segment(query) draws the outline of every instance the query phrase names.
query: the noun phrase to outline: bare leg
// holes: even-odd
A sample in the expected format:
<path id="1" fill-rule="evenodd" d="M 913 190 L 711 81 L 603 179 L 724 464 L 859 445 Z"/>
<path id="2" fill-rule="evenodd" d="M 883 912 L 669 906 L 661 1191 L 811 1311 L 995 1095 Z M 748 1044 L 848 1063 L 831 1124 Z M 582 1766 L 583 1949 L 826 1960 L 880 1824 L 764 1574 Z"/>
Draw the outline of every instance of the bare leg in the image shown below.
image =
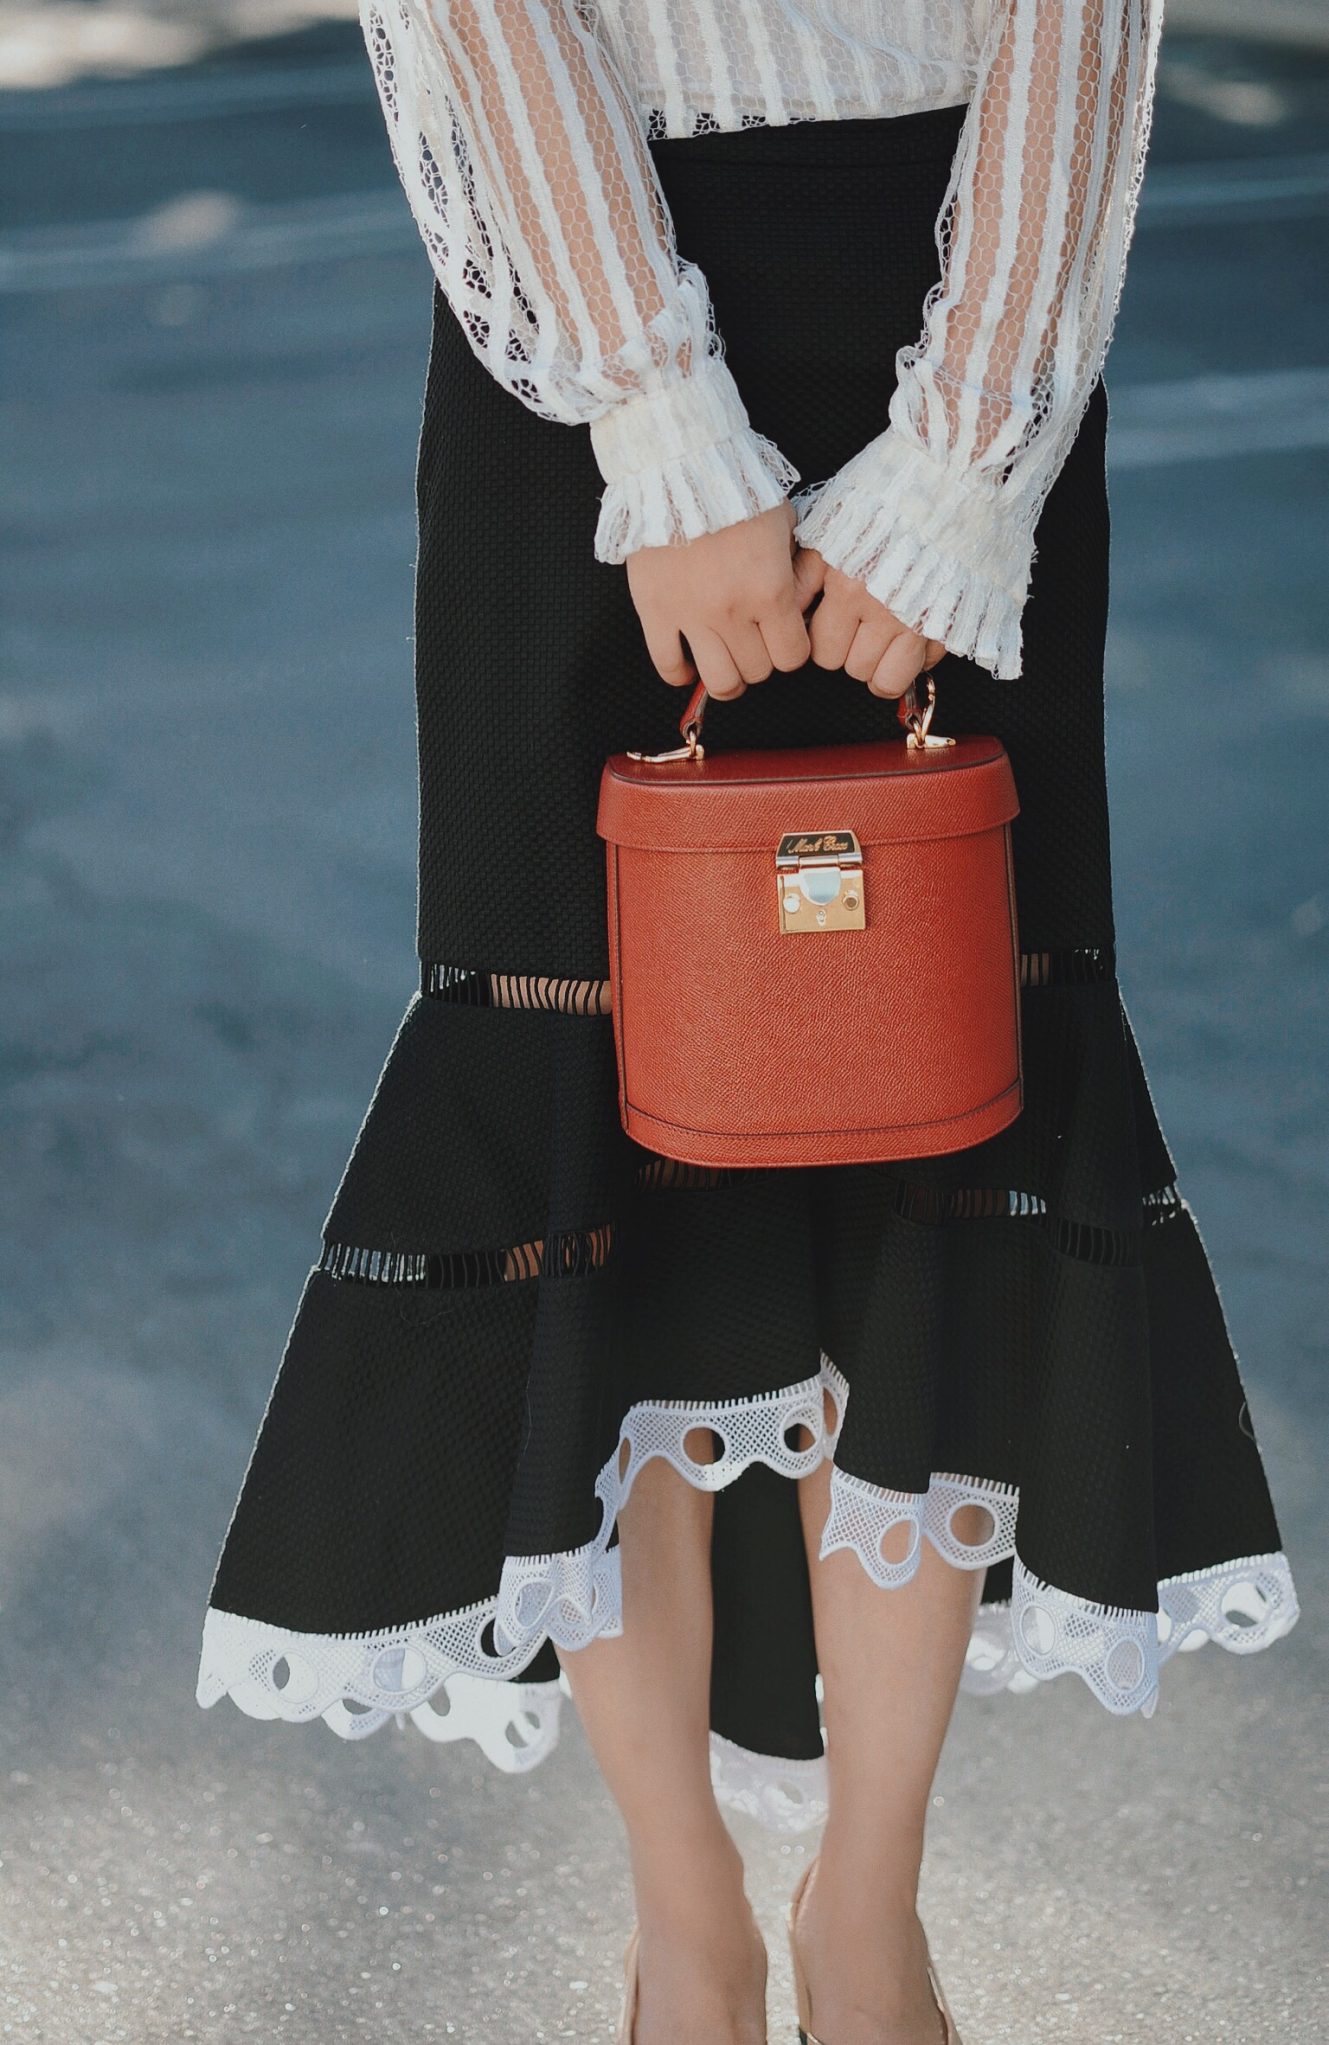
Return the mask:
<path id="1" fill-rule="evenodd" d="M 712 1624 L 710 1546 L 713 1501 L 658 1458 L 641 1469 L 618 1522 L 623 1580 L 623 1635 L 560 1656 L 592 1749 L 626 1825 L 641 1938 L 639 1960 L 640 1998 L 634 2045 L 678 2045 L 682 2039 L 706 2040 L 708 2045 L 765 2045 L 765 1955 L 744 1890 L 742 1860 L 716 1805 L 710 1779 L 708 1738 Z"/>
<path id="2" fill-rule="evenodd" d="M 870 1579 L 856 1555 L 844 1550 L 818 1559 L 819 1540 L 829 1507 L 830 1462 L 800 1482 L 800 1499 L 813 1591 L 814 1622 L 824 1689 L 830 1805 L 817 1863 L 798 1917 L 798 1948 L 807 1974 L 817 2034 L 835 2045 L 937 2045 L 944 2032 L 925 1974 L 926 1944 L 915 1904 L 931 1788 L 952 1709 L 984 1577 L 983 1569 L 963 1569 L 943 1559 L 925 1538 L 915 1576 L 901 1587 L 883 1588 Z M 967 1506 L 954 1522 L 957 1538 L 974 1543 L 990 1530 L 985 1508 Z M 883 1552 L 894 1561 L 906 1552 L 909 1528 L 895 1529 Z"/>

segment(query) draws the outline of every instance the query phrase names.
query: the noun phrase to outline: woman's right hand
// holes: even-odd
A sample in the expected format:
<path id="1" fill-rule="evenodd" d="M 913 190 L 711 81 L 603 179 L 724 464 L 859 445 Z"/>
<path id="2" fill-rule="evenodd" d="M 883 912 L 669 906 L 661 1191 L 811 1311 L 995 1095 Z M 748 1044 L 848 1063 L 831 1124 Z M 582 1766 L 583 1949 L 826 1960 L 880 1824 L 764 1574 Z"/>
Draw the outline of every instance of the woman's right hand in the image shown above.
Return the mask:
<path id="1" fill-rule="evenodd" d="M 720 700 L 741 696 L 747 686 L 765 680 L 774 670 L 793 671 L 807 663 L 812 648 L 804 615 L 821 588 L 826 569 L 819 555 L 795 548 L 792 535 L 798 517 L 787 499 L 764 512 L 681 544 L 638 549 L 626 561 L 629 586 L 652 661 L 664 681 L 679 688 L 704 681 L 708 694 Z"/>

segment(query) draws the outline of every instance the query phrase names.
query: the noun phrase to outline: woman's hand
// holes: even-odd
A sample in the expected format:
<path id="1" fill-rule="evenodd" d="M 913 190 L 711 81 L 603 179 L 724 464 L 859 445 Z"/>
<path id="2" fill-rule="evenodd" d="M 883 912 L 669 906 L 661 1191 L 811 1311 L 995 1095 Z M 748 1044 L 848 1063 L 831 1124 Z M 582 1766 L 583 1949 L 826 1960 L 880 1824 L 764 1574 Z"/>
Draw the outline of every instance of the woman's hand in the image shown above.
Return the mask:
<path id="1" fill-rule="evenodd" d="M 800 549 L 794 566 L 797 574 L 801 562 L 816 563 L 802 572 L 821 587 L 821 600 L 812 616 L 810 630 L 811 659 L 829 671 L 843 668 L 851 677 L 865 682 L 873 694 L 893 699 L 902 695 L 919 673 L 935 666 L 944 654 L 944 645 L 907 629 L 891 611 L 870 595 L 864 584 L 829 565 L 816 550 Z"/>
<path id="2" fill-rule="evenodd" d="M 813 650 L 803 614 L 821 586 L 822 557 L 793 547 L 794 508 L 788 500 L 762 513 L 679 545 L 642 548 L 627 556 L 628 583 L 652 661 L 665 682 L 681 687 L 704 681 L 708 694 L 722 701 L 742 694 L 747 686 L 765 680 L 773 670 L 794 671 L 806 664 Z"/>

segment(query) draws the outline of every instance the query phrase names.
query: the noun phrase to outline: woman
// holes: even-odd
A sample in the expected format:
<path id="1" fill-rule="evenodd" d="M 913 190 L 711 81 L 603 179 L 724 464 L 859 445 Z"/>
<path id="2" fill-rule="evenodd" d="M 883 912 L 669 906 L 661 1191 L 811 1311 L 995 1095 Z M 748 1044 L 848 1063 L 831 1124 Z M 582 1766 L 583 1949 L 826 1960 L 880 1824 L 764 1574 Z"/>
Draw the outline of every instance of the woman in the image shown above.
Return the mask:
<path id="1" fill-rule="evenodd" d="M 1153 1712 L 1162 1660 L 1207 1638 L 1248 1653 L 1295 1622 L 1296 1598 L 1211 1274 L 1156 1121 L 1116 982 L 1101 718 L 1108 545 L 1101 381 L 1146 145 L 1158 29 L 1156 0 L 698 0 L 367 0 L 362 16 L 397 162 L 435 271 L 434 330 L 418 468 L 419 991 L 408 1007 L 331 1208 L 221 1557 L 206 1623 L 198 1697 L 359 1737 L 397 1714 L 436 1739 L 473 1738 L 501 1768 L 531 1768 L 555 1742 L 562 1674 L 627 1827 L 638 1910 L 622 2036 L 746 2045 L 762 2037 L 765 1957 L 717 1798 L 783 1827 L 825 1826 L 791 1922 L 803 2033 L 833 2045 L 910 2045 L 955 2036 L 915 1908 L 928 1794 L 957 1689 L 1020 1690 L 1073 1670 L 1111 1712 Z M 875 739 L 896 732 L 895 701 L 921 669 L 936 669 L 943 722 L 1003 738 L 1021 791 L 1015 850 L 1022 956 L 1025 1110 L 1001 1136 L 951 1156 L 901 1165 L 714 1172 L 672 1165 L 626 1139 L 617 1115 L 596 789 L 606 754 L 673 744 L 679 689 L 705 681 L 716 747 Z"/>

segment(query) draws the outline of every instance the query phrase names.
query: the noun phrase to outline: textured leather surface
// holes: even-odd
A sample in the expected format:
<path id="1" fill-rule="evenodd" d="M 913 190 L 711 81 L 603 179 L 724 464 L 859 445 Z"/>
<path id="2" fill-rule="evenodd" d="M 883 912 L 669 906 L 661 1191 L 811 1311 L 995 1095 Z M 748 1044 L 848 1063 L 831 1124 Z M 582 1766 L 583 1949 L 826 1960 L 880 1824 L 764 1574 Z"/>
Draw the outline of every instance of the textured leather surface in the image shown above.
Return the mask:
<path id="1" fill-rule="evenodd" d="M 604 767 L 598 820 L 606 841 L 612 1000 L 623 1125 L 634 1139 L 665 1155 L 704 1165 L 778 1165 L 862 1162 L 938 1154 L 980 1142 L 1013 1120 L 1022 1106 L 1018 953 L 1009 825 L 1018 807 L 1009 761 L 996 739 L 968 738 L 943 751 L 910 753 L 899 743 L 732 754 L 654 763 L 616 756 Z M 780 933 L 774 851 L 783 835 L 849 830 L 862 844 L 865 929 Z"/>
<path id="2" fill-rule="evenodd" d="M 984 737 L 960 737 L 951 749 L 912 752 L 898 740 L 787 750 L 748 750 L 656 762 L 618 754 L 605 763 L 597 823 L 601 835 L 622 845 L 693 851 L 772 845 L 788 830 L 852 828 L 862 841 L 917 842 L 987 830 L 1016 816 L 1019 806 L 1009 760 L 999 740 Z"/>

